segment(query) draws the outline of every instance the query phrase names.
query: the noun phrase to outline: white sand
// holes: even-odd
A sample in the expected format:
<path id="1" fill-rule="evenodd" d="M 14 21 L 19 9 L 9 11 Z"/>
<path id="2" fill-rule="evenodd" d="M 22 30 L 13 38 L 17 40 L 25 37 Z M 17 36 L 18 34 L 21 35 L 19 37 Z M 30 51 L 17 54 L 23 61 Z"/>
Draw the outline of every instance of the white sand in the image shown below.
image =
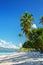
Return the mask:
<path id="1" fill-rule="evenodd" d="M 13 54 L 1 55 L 0 58 L 0 65 L 29 65 L 29 64 L 32 65 L 37 65 L 33 63 L 37 62 L 35 63 L 39 62 L 42 62 L 41 64 L 39 63 L 39 65 L 41 65 L 42 64 L 43 65 L 43 55 L 42 54 L 42 58 L 39 54 L 40 53 L 36 53 L 26 52 L 18 52 L 20 53 Z M 24 63 L 25 64 L 23 64 L 23 63 Z M 34 64 L 31 64 L 32 63 Z"/>

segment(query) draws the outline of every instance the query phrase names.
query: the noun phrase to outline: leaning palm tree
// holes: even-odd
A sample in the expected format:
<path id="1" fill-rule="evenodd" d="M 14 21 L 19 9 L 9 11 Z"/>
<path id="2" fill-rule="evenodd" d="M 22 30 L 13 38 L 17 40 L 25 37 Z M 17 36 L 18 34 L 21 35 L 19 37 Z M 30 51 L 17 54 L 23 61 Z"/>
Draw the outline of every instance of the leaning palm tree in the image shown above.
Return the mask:
<path id="1" fill-rule="evenodd" d="M 24 13 L 24 14 L 20 19 L 22 30 L 26 35 L 28 37 L 30 35 L 28 35 L 30 31 L 30 28 L 32 24 L 32 21 L 35 19 L 33 19 L 32 15 L 27 12 Z"/>
<path id="2" fill-rule="evenodd" d="M 43 26 L 43 15 L 40 20 L 40 22 Z"/>

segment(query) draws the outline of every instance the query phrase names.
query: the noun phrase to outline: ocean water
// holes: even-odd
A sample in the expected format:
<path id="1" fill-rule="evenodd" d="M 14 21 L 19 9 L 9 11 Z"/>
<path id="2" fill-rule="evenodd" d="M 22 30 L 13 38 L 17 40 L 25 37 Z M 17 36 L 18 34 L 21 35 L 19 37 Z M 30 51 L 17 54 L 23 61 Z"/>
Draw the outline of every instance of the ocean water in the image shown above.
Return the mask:
<path id="1" fill-rule="evenodd" d="M 18 53 L 16 52 L 0 52 L 0 55 L 12 54 Z"/>
<path id="2" fill-rule="evenodd" d="M 1 47 L 0 50 L 0 55 L 7 54 L 13 54 L 17 52 L 18 50 L 19 49 L 14 49 L 10 48 L 12 49 L 7 49 L 6 47 L 6 49 Z"/>

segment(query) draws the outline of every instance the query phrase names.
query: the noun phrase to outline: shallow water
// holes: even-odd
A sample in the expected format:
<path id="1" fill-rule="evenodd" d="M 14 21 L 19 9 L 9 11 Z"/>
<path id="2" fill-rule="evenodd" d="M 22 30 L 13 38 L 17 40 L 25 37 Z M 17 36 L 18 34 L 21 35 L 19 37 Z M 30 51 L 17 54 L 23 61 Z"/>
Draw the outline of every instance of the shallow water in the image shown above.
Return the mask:
<path id="1" fill-rule="evenodd" d="M 12 54 L 18 53 L 16 52 L 0 52 L 0 55 Z"/>

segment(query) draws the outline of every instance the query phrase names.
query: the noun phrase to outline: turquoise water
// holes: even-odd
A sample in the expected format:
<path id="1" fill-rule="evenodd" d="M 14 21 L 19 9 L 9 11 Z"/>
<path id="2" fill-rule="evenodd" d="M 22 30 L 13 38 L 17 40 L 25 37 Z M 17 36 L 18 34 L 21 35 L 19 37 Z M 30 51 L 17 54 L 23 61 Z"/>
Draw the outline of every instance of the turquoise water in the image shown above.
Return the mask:
<path id="1" fill-rule="evenodd" d="M 9 54 L 14 54 L 18 52 L 0 52 L 0 55 Z"/>

